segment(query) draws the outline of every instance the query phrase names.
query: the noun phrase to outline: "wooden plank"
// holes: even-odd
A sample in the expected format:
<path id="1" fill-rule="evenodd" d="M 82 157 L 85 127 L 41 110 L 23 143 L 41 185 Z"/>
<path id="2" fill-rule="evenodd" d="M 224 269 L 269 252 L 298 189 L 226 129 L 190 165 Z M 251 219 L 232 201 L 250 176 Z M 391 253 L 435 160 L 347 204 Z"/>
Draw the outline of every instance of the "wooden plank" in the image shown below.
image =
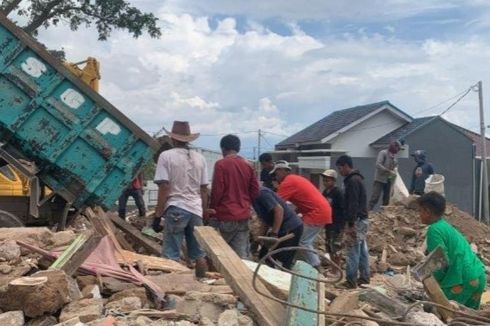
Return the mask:
<path id="1" fill-rule="evenodd" d="M 448 308 L 453 309 L 453 308 L 449 301 L 445 295 L 437 282 L 432 275 L 422 281 L 424 288 L 430 299 L 434 302 L 444 306 Z M 441 308 L 437 308 L 437 309 L 441 316 L 444 322 L 450 320 L 453 316 L 453 312 Z"/>
<path id="2" fill-rule="evenodd" d="M 403 315 L 406 310 L 407 306 L 397 299 L 395 298 L 389 297 L 375 289 L 369 289 L 364 291 L 359 294 L 359 299 L 367 303 L 391 317 L 397 317 Z"/>
<path id="3" fill-rule="evenodd" d="M 300 276 L 293 275 L 289 292 L 288 303 L 315 310 L 324 310 L 324 291 L 320 288 L 324 287 L 324 283 L 310 280 Z M 323 315 L 292 307 L 287 307 L 285 326 L 314 326 L 325 325 L 325 321 Z M 315 278 L 318 278 L 318 271 L 310 265 L 302 261 L 297 261 L 292 270 L 304 276 Z"/>
<path id="4" fill-rule="evenodd" d="M 151 254 L 160 256 L 161 252 L 161 247 L 159 244 L 143 235 L 140 230 L 139 230 L 127 222 L 116 215 L 108 213 L 107 215 L 110 219 L 116 226 L 122 230 L 134 241 L 139 245 L 143 247 Z"/>
<path id="5" fill-rule="evenodd" d="M 264 326 L 277 326 L 282 325 L 285 313 L 284 307 L 280 304 L 257 293 L 254 289 L 252 284 L 253 274 L 241 260 L 240 258 L 223 239 L 216 230 L 211 227 L 205 226 L 194 228 L 194 233 L 197 239 L 203 248 L 207 253 L 213 264 L 224 277 L 227 282 L 238 295 L 243 303 L 249 307 L 259 325 Z M 265 286 L 258 280 L 257 287 L 263 294 L 271 295 Z"/>
<path id="6" fill-rule="evenodd" d="M 169 259 L 158 257 L 139 254 L 134 252 L 125 250 L 121 250 L 121 253 L 116 252 L 116 258 L 120 264 L 128 263 L 134 265 L 136 265 L 138 261 L 141 261 L 147 269 L 159 270 L 167 272 L 188 272 L 191 270 L 178 262 Z"/>
<path id="7" fill-rule="evenodd" d="M 71 276 L 73 275 L 89 256 L 92 252 L 97 246 L 102 238 L 101 235 L 92 230 L 88 230 L 77 237 L 70 245 L 58 258 L 48 269 L 59 269 L 64 271 L 66 275 Z"/>

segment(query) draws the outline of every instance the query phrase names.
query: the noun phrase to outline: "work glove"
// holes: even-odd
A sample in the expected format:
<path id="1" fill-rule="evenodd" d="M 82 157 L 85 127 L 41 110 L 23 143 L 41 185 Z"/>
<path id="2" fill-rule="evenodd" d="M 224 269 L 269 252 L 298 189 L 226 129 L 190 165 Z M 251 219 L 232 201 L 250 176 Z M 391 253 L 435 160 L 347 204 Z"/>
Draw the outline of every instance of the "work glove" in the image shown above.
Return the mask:
<path id="1" fill-rule="evenodd" d="M 154 217 L 152 224 L 152 228 L 155 232 L 159 233 L 159 232 L 163 231 L 163 228 L 161 224 L 162 220 L 162 218 L 160 217 Z"/>

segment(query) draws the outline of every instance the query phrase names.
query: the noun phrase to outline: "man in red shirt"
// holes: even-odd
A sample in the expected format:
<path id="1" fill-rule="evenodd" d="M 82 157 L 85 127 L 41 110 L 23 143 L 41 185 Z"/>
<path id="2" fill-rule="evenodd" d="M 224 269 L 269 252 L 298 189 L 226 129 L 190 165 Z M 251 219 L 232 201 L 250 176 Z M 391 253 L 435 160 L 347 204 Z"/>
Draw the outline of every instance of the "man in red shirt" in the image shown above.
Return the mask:
<path id="1" fill-rule="evenodd" d="M 129 196 L 133 197 L 135 203 L 138 209 L 140 217 L 146 217 L 146 210 L 145 203 L 143 197 L 144 192 L 143 187 L 144 183 L 143 174 L 139 173 L 133 180 L 130 185 L 126 187 L 119 198 L 118 203 L 119 207 L 118 214 L 122 219 L 126 219 L 126 211 L 127 203 Z"/>
<path id="2" fill-rule="evenodd" d="M 288 161 L 277 161 L 271 173 L 275 175 L 276 179 L 279 183 L 277 194 L 285 200 L 289 201 L 297 207 L 297 209 L 302 215 L 304 226 L 304 230 L 300 241 L 300 245 L 306 248 L 313 249 L 314 242 L 317 236 L 326 224 L 332 224 L 332 213 L 330 205 L 323 195 L 310 181 L 303 177 L 292 173 Z M 317 254 L 310 251 L 304 251 L 301 255 L 305 261 L 322 272 L 321 262 Z"/>
<path id="3" fill-rule="evenodd" d="M 215 163 L 210 202 L 210 208 L 213 216 L 208 223 L 219 230 L 223 238 L 230 246 L 241 258 L 245 258 L 249 256 L 249 220 L 251 216 L 251 207 L 252 201 L 259 195 L 259 184 L 254 170 L 251 164 L 239 155 L 240 147 L 240 139 L 234 135 L 228 135 L 221 138 L 220 145 L 224 158 Z"/>

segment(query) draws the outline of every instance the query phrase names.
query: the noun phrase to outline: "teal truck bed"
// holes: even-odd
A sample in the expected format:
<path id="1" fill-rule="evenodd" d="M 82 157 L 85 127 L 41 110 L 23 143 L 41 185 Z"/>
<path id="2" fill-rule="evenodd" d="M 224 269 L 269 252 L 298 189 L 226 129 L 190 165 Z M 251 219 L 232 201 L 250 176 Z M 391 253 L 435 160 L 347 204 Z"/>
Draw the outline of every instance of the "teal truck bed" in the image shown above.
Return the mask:
<path id="1" fill-rule="evenodd" d="M 0 151 L 2 162 L 10 163 L 23 160 L 35 162 L 35 169 L 30 177 L 36 177 L 73 208 L 81 208 L 87 205 L 100 205 L 107 209 L 113 205 L 124 188 L 151 158 L 158 147 L 158 143 L 101 96 L 68 71 L 60 61 L 47 52 L 43 46 L 2 15 L 0 19 Z"/>

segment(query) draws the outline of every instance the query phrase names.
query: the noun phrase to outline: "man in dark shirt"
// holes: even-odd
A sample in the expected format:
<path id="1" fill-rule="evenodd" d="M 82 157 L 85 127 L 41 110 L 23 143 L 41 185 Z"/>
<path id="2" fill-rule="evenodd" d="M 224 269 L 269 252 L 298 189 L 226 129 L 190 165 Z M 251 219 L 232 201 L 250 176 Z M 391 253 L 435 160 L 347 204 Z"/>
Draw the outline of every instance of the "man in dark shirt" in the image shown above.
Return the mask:
<path id="1" fill-rule="evenodd" d="M 424 150 L 416 150 L 412 155 L 417 165 L 416 166 L 413 171 L 411 183 L 409 190 L 410 194 L 423 195 L 425 187 L 425 180 L 430 176 L 428 175 L 434 174 L 434 169 L 431 163 L 427 162 L 426 153 Z"/>
<path id="2" fill-rule="evenodd" d="M 279 197 L 270 189 L 263 186 L 260 189 L 259 196 L 253 201 L 253 207 L 259 218 L 269 229 L 266 235 L 270 237 L 281 237 L 293 232 L 294 237 L 281 243 L 278 248 L 293 246 L 298 246 L 303 230 L 303 223 L 293 210 L 288 206 L 284 200 Z M 295 255 L 295 251 L 286 251 L 275 255 L 272 257 L 281 262 L 283 266 L 289 270 L 292 266 L 293 260 Z M 268 250 L 264 245 L 259 254 L 259 258 L 264 257 Z"/>
<path id="3" fill-rule="evenodd" d="M 274 167 L 274 163 L 272 159 L 272 156 L 268 153 L 264 153 L 259 156 L 259 161 L 261 165 L 262 171 L 261 169 L 260 180 L 262 182 L 262 186 L 266 187 L 270 189 L 274 190 L 273 182 L 274 178 L 273 177 L 270 173 L 273 169 Z"/>
<path id="4" fill-rule="evenodd" d="M 370 282 L 369 263 L 369 255 L 367 243 L 368 219 L 366 192 L 363 182 L 364 178 L 359 171 L 353 169 L 353 165 L 352 158 L 347 155 L 342 155 L 337 159 L 336 164 L 338 171 L 344 178 L 344 197 L 345 213 L 344 217 L 347 224 L 345 231 L 345 242 L 347 251 L 346 280 L 343 285 L 348 288 L 356 288 L 358 284 L 367 284 Z M 361 276 L 358 278 L 358 271 Z"/>
<path id="5" fill-rule="evenodd" d="M 259 186 L 255 171 L 250 163 L 238 154 L 240 150 L 240 139 L 234 135 L 226 135 L 220 140 L 220 145 L 224 158 L 215 163 L 211 192 L 210 207 L 210 211 L 214 218 L 209 219 L 209 224 L 219 230 L 223 238 L 238 255 L 242 258 L 247 258 L 249 255 L 249 220 L 251 216 L 251 205 L 253 200 L 258 196 L 259 190 Z"/>
<path id="6" fill-rule="evenodd" d="M 342 191 L 336 186 L 336 181 L 338 176 L 336 170 L 330 169 L 322 173 L 324 188 L 323 195 L 330 203 L 332 210 L 332 224 L 328 224 L 325 226 L 326 242 L 326 250 L 330 255 L 331 259 L 338 265 L 340 262 L 340 257 L 338 253 L 341 248 L 341 241 L 342 233 L 345 224 L 343 216 L 344 214 L 344 200 Z"/>

